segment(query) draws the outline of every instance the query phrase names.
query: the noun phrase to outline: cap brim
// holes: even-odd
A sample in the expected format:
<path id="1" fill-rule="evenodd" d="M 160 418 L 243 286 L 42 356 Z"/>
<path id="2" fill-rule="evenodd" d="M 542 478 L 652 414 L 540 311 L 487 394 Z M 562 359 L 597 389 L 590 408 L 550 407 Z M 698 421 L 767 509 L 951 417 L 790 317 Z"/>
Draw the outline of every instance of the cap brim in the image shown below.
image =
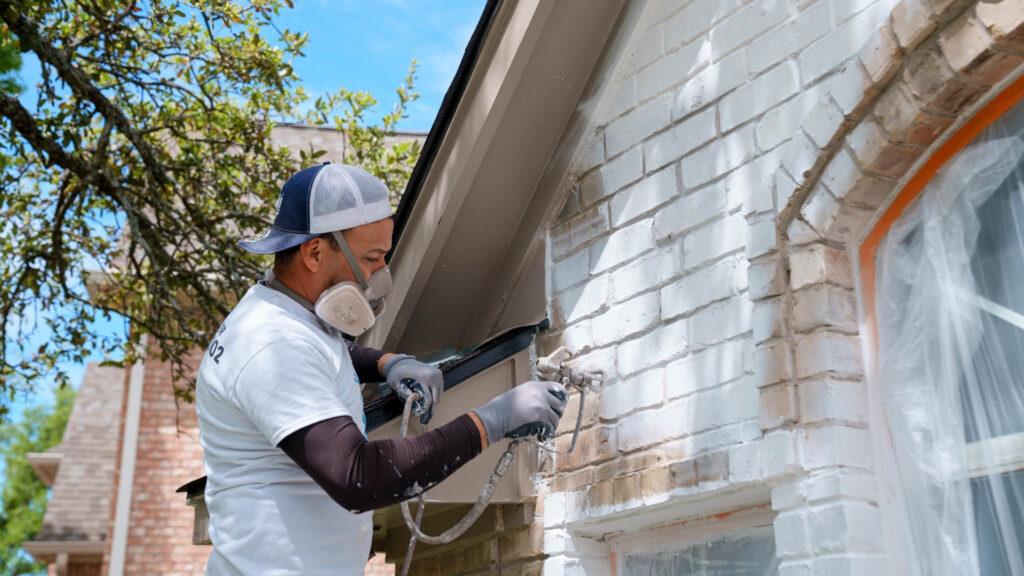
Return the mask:
<path id="1" fill-rule="evenodd" d="M 256 254 L 271 254 L 291 248 L 311 239 L 318 237 L 318 234 L 303 234 L 287 232 L 271 227 L 265 231 L 247 239 L 239 241 L 237 245 L 248 252 Z"/>

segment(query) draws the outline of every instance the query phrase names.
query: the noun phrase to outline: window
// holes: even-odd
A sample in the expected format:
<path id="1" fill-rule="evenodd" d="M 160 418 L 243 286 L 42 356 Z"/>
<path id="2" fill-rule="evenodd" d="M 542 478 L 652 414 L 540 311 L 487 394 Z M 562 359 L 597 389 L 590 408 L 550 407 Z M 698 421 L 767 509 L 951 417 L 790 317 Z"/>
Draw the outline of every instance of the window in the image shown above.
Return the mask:
<path id="1" fill-rule="evenodd" d="M 778 562 L 775 557 L 775 546 L 771 515 L 762 510 L 735 513 L 726 519 L 712 518 L 644 532 L 614 541 L 612 545 L 618 559 L 615 573 L 624 576 L 773 576 L 777 574 Z"/>
<path id="2" fill-rule="evenodd" d="M 898 477 L 898 499 L 908 540 L 911 569 L 927 575 L 1023 575 L 1024 508 L 1024 105 L 1018 105 L 988 127 L 938 171 L 921 194 L 896 220 L 879 246 L 875 266 L 878 339 L 878 371 Z"/>

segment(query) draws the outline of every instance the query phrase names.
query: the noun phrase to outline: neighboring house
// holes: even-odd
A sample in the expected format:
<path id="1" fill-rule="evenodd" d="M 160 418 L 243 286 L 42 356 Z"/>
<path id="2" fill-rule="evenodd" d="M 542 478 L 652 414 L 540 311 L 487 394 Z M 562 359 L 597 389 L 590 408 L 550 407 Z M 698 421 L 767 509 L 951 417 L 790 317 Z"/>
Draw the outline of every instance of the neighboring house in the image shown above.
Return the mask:
<path id="1" fill-rule="evenodd" d="M 1012 288 L 1024 256 L 1017 241 L 1024 199 L 1019 199 L 1024 113 L 1024 0 L 553 0 L 494 2 L 487 5 L 397 212 L 389 307 L 361 341 L 380 348 L 436 357 L 481 347 L 445 370 L 450 384 L 437 423 L 533 375 L 529 361 L 568 345 L 577 368 L 604 371 L 603 392 L 587 395 L 576 450 L 566 455 L 582 395 L 574 392 L 554 444 L 560 455 L 523 449 L 492 505 L 468 534 L 446 546 L 417 546 L 411 573 L 531 575 L 737 574 L 826 575 L 909 574 L 1021 574 L 1020 535 L 1024 529 L 1024 391 L 1019 377 L 1024 305 Z M 429 493 L 424 529 L 437 534 L 469 507 L 500 452 L 495 447 Z M 178 467 L 172 481 L 136 475 L 135 493 L 154 515 L 188 510 L 169 492 L 198 468 Z M 404 559 L 409 534 L 394 507 L 376 511 L 374 548 L 393 563 Z M 395 433 L 395 404 L 377 398 L 368 403 L 376 435 Z M 172 545 L 129 535 L 128 546 L 169 560 Z M 144 373 L 170 399 L 170 388 L 152 354 Z M 142 429 L 138 454 L 146 437 L 182 441 Z M 164 573 L 132 564 L 129 573 Z"/>

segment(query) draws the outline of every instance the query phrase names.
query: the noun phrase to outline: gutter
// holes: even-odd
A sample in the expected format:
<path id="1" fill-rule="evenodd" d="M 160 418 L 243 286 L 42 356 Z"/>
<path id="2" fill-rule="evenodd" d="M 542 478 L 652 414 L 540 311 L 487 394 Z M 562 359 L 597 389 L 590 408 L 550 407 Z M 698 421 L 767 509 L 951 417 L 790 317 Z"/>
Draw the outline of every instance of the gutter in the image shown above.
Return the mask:
<path id="1" fill-rule="evenodd" d="M 397 246 L 414 207 L 425 180 L 431 169 L 467 87 L 485 40 L 503 0 L 489 0 L 484 8 L 480 19 L 468 43 L 455 75 L 445 95 L 434 121 L 421 150 L 420 156 L 415 166 L 394 214 L 393 247 Z M 394 252 L 394 247 L 385 259 L 389 262 Z"/>

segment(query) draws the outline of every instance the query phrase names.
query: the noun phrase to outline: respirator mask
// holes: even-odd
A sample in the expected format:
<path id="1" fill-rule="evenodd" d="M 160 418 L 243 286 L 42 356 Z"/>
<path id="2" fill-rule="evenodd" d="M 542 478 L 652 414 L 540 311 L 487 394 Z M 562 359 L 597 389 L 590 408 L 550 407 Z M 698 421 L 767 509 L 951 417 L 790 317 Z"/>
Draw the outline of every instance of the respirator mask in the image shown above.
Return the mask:
<path id="1" fill-rule="evenodd" d="M 346 281 L 331 286 L 321 294 L 314 306 L 314 313 L 323 321 L 346 334 L 357 337 L 373 326 L 376 317 L 385 311 L 384 296 L 390 291 L 392 284 L 389 268 L 385 266 L 366 279 L 356 259 L 344 237 L 340 232 L 333 232 L 332 235 L 345 257 L 356 279 L 356 282 Z"/>

